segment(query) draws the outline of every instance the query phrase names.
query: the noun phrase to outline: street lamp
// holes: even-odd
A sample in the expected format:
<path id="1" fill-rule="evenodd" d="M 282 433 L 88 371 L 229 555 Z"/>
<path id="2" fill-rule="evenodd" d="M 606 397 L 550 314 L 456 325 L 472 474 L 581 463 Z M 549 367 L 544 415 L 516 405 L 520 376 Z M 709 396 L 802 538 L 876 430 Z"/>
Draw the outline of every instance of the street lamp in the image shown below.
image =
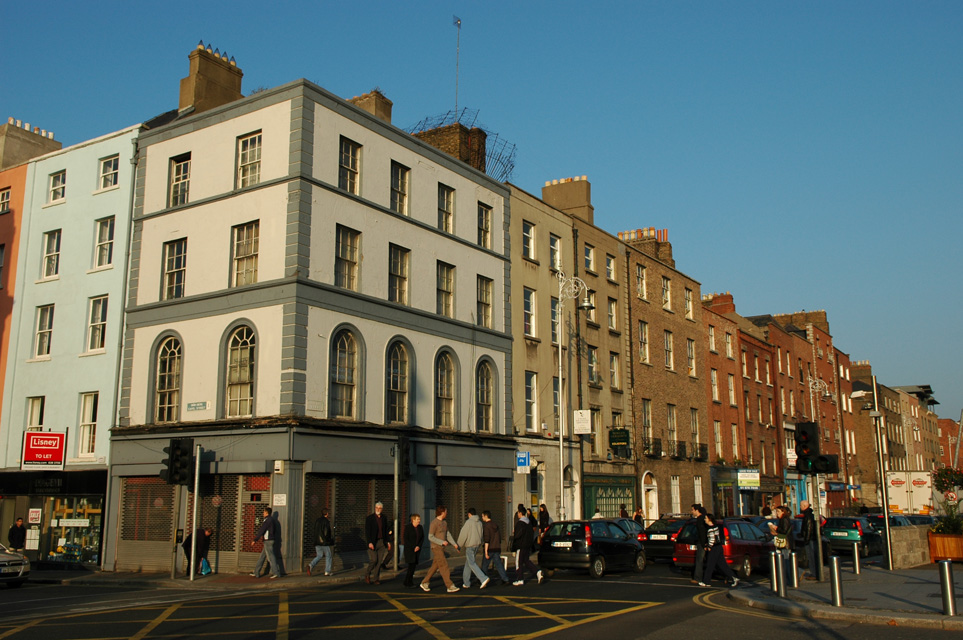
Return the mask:
<path id="1" fill-rule="evenodd" d="M 887 569 L 893 571 L 892 548 L 892 542 L 890 531 L 888 497 L 888 490 L 886 480 L 886 472 L 884 466 L 884 455 L 883 451 L 884 437 L 881 428 L 883 414 L 878 411 L 878 404 L 876 378 L 873 375 L 872 408 L 869 414 L 873 421 L 876 441 L 878 472 L 879 476 L 880 500 L 882 508 L 883 522 L 887 547 Z M 868 395 L 867 391 L 856 391 L 851 397 L 858 400 Z"/>
<path id="2" fill-rule="evenodd" d="M 592 311 L 594 307 L 588 298 L 586 282 L 575 276 L 567 278 L 561 270 L 557 274 L 559 288 L 558 295 L 558 307 L 556 311 L 556 332 L 558 340 L 558 369 L 559 391 L 559 427 L 558 431 L 559 445 L 559 518 L 565 520 L 564 493 L 564 439 L 566 410 L 564 408 L 564 396 L 562 382 L 562 335 L 562 311 L 565 300 L 576 300 L 581 296 L 583 301 L 577 306 L 584 311 Z"/>

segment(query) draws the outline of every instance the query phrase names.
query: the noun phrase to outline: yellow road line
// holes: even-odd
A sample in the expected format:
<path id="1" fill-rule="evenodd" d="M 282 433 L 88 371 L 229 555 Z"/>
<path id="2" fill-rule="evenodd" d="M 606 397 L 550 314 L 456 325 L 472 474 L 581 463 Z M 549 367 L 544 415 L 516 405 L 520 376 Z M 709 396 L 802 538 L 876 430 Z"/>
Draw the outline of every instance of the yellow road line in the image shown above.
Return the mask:
<path id="1" fill-rule="evenodd" d="M 404 615 L 410 620 L 433 636 L 435 638 L 439 640 L 451 640 L 442 631 L 407 607 L 399 601 L 393 598 L 389 594 L 383 593 L 378 593 L 378 595 L 393 605 Z"/>
<path id="2" fill-rule="evenodd" d="M 527 640 L 548 635 L 554 633 L 601 620 L 642 610 L 663 604 L 659 602 L 649 602 L 637 606 L 602 614 L 581 620 L 572 622 L 566 621 L 561 625 L 523 635 L 517 637 L 518 640 Z"/>
<path id="3" fill-rule="evenodd" d="M 278 591 L 279 599 L 276 640 L 287 640 L 289 629 L 289 610 L 288 595 L 286 591 Z"/>
<path id="4" fill-rule="evenodd" d="M 170 606 L 166 609 L 160 615 L 156 617 L 139 631 L 131 637 L 131 640 L 141 640 L 149 634 L 154 629 L 167 619 L 181 606 L 179 602 Z"/>
<path id="5" fill-rule="evenodd" d="M 30 628 L 42 621 L 39 618 L 20 626 L 12 628 L 6 632 L 0 635 L 0 639 L 5 638 Z"/>
<path id="6" fill-rule="evenodd" d="M 559 624 L 564 624 L 568 622 L 563 618 L 534 608 L 525 604 L 513 601 L 507 597 L 501 596 L 495 596 L 495 599 L 504 603 L 518 608 L 533 614 L 550 619 Z"/>
<path id="7" fill-rule="evenodd" d="M 730 607 L 715 603 L 709 600 L 710 597 L 724 592 L 724 590 L 717 590 L 701 593 L 691 598 L 694 603 L 703 607 L 731 613 L 736 613 L 740 615 L 748 615 L 761 618 L 779 620 L 786 620 L 785 616 L 759 612 L 745 607 Z"/>

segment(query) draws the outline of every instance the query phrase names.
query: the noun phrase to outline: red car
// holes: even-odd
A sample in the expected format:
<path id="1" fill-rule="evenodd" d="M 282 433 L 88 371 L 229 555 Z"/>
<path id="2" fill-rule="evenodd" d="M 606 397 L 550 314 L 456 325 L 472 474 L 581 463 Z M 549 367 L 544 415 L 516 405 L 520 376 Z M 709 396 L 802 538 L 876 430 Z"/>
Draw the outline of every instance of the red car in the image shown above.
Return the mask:
<path id="1" fill-rule="evenodd" d="M 724 540 L 724 557 L 726 562 L 742 578 L 746 578 L 761 568 L 768 569 L 770 553 L 775 549 L 771 534 L 767 533 L 752 523 L 740 518 L 726 518 L 721 522 Z M 698 539 L 694 520 L 684 526 L 676 538 L 673 559 L 674 565 L 682 567 L 694 567 Z"/>

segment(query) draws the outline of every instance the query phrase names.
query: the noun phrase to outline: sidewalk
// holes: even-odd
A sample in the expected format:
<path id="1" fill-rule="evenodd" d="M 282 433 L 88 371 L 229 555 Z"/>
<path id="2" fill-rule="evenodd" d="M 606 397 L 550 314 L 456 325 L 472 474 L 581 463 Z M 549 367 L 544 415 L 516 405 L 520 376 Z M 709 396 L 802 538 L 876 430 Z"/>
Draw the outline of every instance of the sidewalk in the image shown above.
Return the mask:
<path id="1" fill-rule="evenodd" d="M 787 599 L 778 598 L 771 590 L 769 580 L 730 590 L 727 595 L 731 600 L 753 607 L 798 617 L 840 620 L 886 625 L 963 631 L 963 567 L 958 563 L 954 565 L 954 581 L 957 615 L 953 618 L 943 615 L 942 596 L 938 565 L 932 564 L 910 569 L 889 571 L 876 565 L 861 565 L 861 576 L 854 575 L 851 563 L 846 561 L 841 567 L 843 607 L 833 607 L 828 566 L 825 582 L 803 580 L 800 569 L 800 589 L 787 589 Z"/>

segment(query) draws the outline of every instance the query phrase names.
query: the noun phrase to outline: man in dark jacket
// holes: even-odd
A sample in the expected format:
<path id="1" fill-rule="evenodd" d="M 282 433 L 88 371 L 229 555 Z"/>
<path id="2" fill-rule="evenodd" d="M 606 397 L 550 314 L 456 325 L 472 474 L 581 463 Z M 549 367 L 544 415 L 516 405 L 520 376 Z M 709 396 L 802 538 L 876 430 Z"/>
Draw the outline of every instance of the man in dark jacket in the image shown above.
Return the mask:
<path id="1" fill-rule="evenodd" d="M 697 545 L 694 570 L 690 582 L 697 584 L 702 581 L 703 576 L 704 562 L 706 556 L 707 536 L 708 526 L 706 522 L 706 510 L 701 504 L 697 503 L 692 505 L 691 510 L 692 517 L 696 519 L 696 525 Z"/>
<path id="2" fill-rule="evenodd" d="M 380 576 L 381 566 L 391 549 L 390 539 L 393 534 L 392 528 L 386 516 L 382 514 L 383 506 L 382 502 L 376 502 L 375 511 L 366 518 L 365 525 L 366 538 L 368 543 L 369 564 L 366 569 L 364 579 L 367 584 L 380 584 Z"/>
<path id="3" fill-rule="evenodd" d="M 212 529 L 208 527 L 203 527 L 188 535 L 182 544 L 188 566 L 191 567 L 192 549 L 194 546 L 194 539 L 196 539 L 196 549 L 195 574 L 201 575 L 201 568 L 202 560 L 206 560 L 210 546 L 210 538 L 212 534 Z M 188 568 L 188 574 L 190 574 L 190 568 Z"/>
<path id="4" fill-rule="evenodd" d="M 487 569 L 490 561 L 495 567 L 503 585 L 507 585 L 509 580 L 504 567 L 501 555 L 501 537 L 499 528 L 495 522 L 491 519 L 491 512 L 485 509 L 482 513 L 483 528 L 484 560 L 483 566 Z"/>
<path id="5" fill-rule="evenodd" d="M 325 558 L 325 567 L 324 576 L 331 576 L 333 571 L 333 554 L 334 536 L 331 524 L 328 518 L 329 510 L 324 508 L 320 517 L 316 520 L 315 527 L 315 544 L 316 556 L 310 563 L 307 569 L 308 576 L 312 575 L 312 570 L 322 558 Z"/>
<path id="6" fill-rule="evenodd" d="M 520 586 L 524 584 L 524 571 L 527 567 L 537 578 L 538 583 L 543 582 L 543 573 L 530 559 L 530 554 L 534 544 L 534 528 L 527 515 L 528 511 L 523 504 L 519 504 L 517 510 L 518 514 L 513 531 L 512 551 L 519 551 L 518 565 L 513 586 Z"/>
<path id="7" fill-rule="evenodd" d="M 804 574 L 804 578 L 808 580 L 818 580 L 817 561 L 817 553 L 815 535 L 815 525 L 814 514 L 809 502 L 805 500 L 800 502 L 801 512 L 803 516 L 801 528 L 801 533 L 802 543 L 805 549 L 808 563 L 808 572 Z"/>
<path id="8" fill-rule="evenodd" d="M 15 524 L 12 525 L 8 533 L 8 537 L 9 547 L 11 551 L 20 552 L 24 551 L 26 536 L 26 530 L 23 524 L 23 518 L 17 518 Z"/>
<path id="9" fill-rule="evenodd" d="M 406 587 L 414 587 L 413 577 L 416 566 L 417 567 L 419 554 L 424 543 L 424 529 L 421 523 L 421 518 L 420 514 L 414 513 L 410 517 L 410 523 L 406 525 L 403 531 L 404 559 L 407 564 L 407 569 L 403 584 Z"/>
<path id="10" fill-rule="evenodd" d="M 266 559 L 269 564 L 272 579 L 281 578 L 280 568 L 277 554 L 280 550 L 281 536 L 281 527 L 270 507 L 265 507 L 263 511 L 263 521 L 254 538 L 254 542 L 263 541 L 263 548 L 257 562 L 255 570 L 250 576 L 259 577 Z"/>

